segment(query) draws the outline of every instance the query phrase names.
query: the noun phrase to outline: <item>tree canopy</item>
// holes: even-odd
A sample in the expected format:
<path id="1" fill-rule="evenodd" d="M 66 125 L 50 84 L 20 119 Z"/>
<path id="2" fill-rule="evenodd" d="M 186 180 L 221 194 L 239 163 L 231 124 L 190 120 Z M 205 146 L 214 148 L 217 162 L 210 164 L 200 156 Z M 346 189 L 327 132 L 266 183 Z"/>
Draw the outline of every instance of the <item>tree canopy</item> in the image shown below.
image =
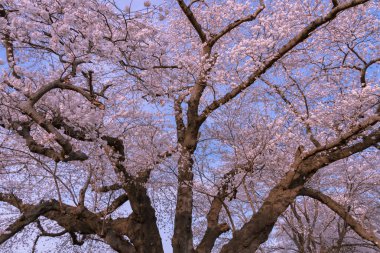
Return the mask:
<path id="1" fill-rule="evenodd" d="M 380 252 L 380 67 L 380 4 L 378 0 L 191 0 L 141 1 L 141 9 L 111 0 L 0 0 L 0 252 L 112 252 L 131 253 L 284 252 L 316 253 Z M 170 238 L 169 244 L 162 239 Z"/>

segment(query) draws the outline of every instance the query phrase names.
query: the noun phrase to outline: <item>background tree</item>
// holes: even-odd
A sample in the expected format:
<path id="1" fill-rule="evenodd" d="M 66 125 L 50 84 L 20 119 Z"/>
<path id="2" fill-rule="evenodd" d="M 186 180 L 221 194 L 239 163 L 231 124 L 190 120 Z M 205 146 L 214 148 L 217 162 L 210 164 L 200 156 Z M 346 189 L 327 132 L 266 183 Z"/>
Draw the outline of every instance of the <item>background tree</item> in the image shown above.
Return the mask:
<path id="1" fill-rule="evenodd" d="M 27 247 L 34 252 L 39 250 L 41 240 L 56 242 L 60 250 L 75 251 L 163 252 L 160 230 L 171 236 L 173 252 L 289 252 L 316 252 L 379 251 L 378 220 L 380 115 L 378 75 L 379 36 L 378 1 L 359 0 L 329 1 L 168 1 L 157 6 L 145 0 L 143 10 L 124 9 L 112 1 L 76 1 L 72 0 L 10 1 L 0 1 L 0 33 L 6 58 L 2 70 L 0 94 L 1 145 L 0 196 L 2 217 L 0 243 L 4 251 Z"/>

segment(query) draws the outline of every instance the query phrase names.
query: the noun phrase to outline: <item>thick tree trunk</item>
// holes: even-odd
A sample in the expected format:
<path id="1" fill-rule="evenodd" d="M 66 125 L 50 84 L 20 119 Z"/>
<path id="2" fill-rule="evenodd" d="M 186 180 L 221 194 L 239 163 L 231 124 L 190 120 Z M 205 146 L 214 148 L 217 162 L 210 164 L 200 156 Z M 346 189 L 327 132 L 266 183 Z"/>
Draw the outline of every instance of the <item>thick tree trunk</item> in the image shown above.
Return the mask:
<path id="1" fill-rule="evenodd" d="M 178 168 L 179 173 L 177 194 L 176 213 L 175 219 L 174 234 L 172 239 L 173 253 L 192 253 L 193 251 L 192 219 L 193 195 L 192 189 L 193 179 L 192 167 L 193 165 L 192 152 L 186 149 L 181 152 L 181 156 L 178 163 Z"/>
<path id="2" fill-rule="evenodd" d="M 128 196 L 133 213 L 128 218 L 128 228 L 118 228 L 124 231 L 120 234 L 126 234 L 132 243 L 137 253 L 144 253 L 148 252 L 153 253 L 163 253 L 162 241 L 158 230 L 155 209 L 153 208 L 149 197 L 145 185 L 150 175 L 150 171 L 147 171 L 136 177 L 133 177 L 127 172 L 122 163 L 125 159 L 125 154 L 123 142 L 116 138 L 106 136 L 102 138 L 105 139 L 110 147 L 119 155 L 117 159 L 113 158 L 115 163 L 115 173 L 123 172 L 125 179 L 125 184 L 124 189 Z"/>
<path id="3" fill-rule="evenodd" d="M 294 201 L 304 182 L 299 181 L 299 185 L 293 188 L 289 186 L 294 182 L 295 171 L 287 174 L 285 178 L 274 188 L 273 188 L 257 213 L 252 217 L 250 221 L 243 226 L 240 230 L 235 232 L 230 242 L 224 246 L 221 252 L 224 253 L 233 253 L 237 252 L 242 253 L 251 253 L 256 251 L 260 245 L 266 241 L 278 218 L 288 207 Z"/>
<path id="4" fill-rule="evenodd" d="M 133 225 L 129 226 L 131 231 L 126 231 L 128 234 L 128 236 L 135 247 L 137 253 L 163 253 L 162 241 L 159 232 L 157 225 L 157 221 L 154 208 L 152 207 L 151 202 L 146 190 L 145 186 L 139 183 L 130 183 L 126 190 L 130 194 L 128 194 L 133 213 L 130 218 L 132 224 Z"/>

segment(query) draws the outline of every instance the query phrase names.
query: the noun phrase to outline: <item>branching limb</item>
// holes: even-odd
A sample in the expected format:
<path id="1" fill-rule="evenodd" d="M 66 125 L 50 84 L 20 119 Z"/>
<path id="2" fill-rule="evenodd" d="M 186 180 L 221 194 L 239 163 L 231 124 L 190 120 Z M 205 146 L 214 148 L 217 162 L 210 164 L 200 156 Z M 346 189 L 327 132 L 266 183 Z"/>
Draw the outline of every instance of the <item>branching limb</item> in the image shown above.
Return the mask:
<path id="1" fill-rule="evenodd" d="M 242 83 L 219 99 L 214 101 L 204 109 L 199 118 L 199 121 L 202 122 L 206 120 L 208 115 L 214 111 L 221 106 L 227 103 L 232 99 L 238 95 L 252 84 L 263 74 L 271 67 L 280 59 L 291 50 L 306 39 L 310 37 L 312 32 L 336 18 L 339 13 L 343 11 L 364 3 L 368 2 L 370 0 L 353 0 L 343 3 L 332 9 L 329 13 L 322 17 L 316 19 L 304 28 L 294 37 L 286 44 L 280 48 L 276 54 L 263 62 L 262 66 L 253 73 Z"/>
<path id="2" fill-rule="evenodd" d="M 62 154 L 58 158 L 60 159 L 55 159 L 55 161 L 66 161 L 79 160 L 81 161 L 89 159 L 87 155 L 80 151 L 74 151 L 72 146 L 69 140 L 64 137 L 53 125 L 52 123 L 47 120 L 29 103 L 25 102 L 20 105 L 20 109 L 27 115 L 35 122 L 45 130 L 49 133 L 54 135 L 56 141 L 62 148 Z"/>
<path id="3" fill-rule="evenodd" d="M 195 17 L 189 6 L 188 7 L 184 1 L 185 0 L 177 0 L 178 4 L 194 28 L 199 36 L 202 42 L 202 43 L 206 42 L 207 38 L 201 26 Z"/>
<path id="4" fill-rule="evenodd" d="M 368 128 L 368 127 L 376 125 L 380 120 L 380 114 L 376 115 L 374 115 L 359 123 L 354 126 L 348 131 L 343 134 L 338 138 L 322 146 L 316 148 L 307 152 L 304 154 L 302 154 L 302 159 L 305 160 L 310 157 L 314 156 L 318 153 L 334 149 L 334 151 L 336 151 L 338 146 L 342 146 L 348 142 L 351 139 L 356 136 L 361 132 Z M 365 137 L 364 135 L 363 140 L 363 142 L 367 140 L 375 145 L 377 143 L 376 141 L 380 131 L 377 129 L 369 136 Z M 371 142 L 369 138 L 373 138 Z"/>
<path id="5" fill-rule="evenodd" d="M 65 79 L 60 79 L 53 81 L 42 87 L 37 91 L 30 96 L 28 106 L 32 106 L 36 103 L 46 94 L 52 90 L 56 89 L 69 90 L 74 91 L 80 94 L 84 97 L 90 102 L 101 109 L 100 107 L 101 107 L 105 106 L 100 106 L 101 103 L 95 99 L 94 98 L 91 94 L 91 92 L 88 92 L 81 88 L 70 83 L 68 78 L 63 78 Z"/>
<path id="6" fill-rule="evenodd" d="M 328 196 L 316 190 L 308 188 L 303 188 L 298 195 L 302 196 L 306 196 L 317 200 L 324 204 L 341 217 L 357 234 L 365 240 L 371 241 L 374 245 L 380 249 L 380 238 L 377 238 L 375 234 L 370 230 L 365 228 L 352 216 L 347 212 L 345 207 L 344 207 L 334 200 Z"/>
<path id="7" fill-rule="evenodd" d="M 189 5 L 188 7 L 191 8 L 193 4 L 201 2 L 204 3 L 204 0 L 192 0 Z"/>
<path id="8" fill-rule="evenodd" d="M 19 198 L 13 194 L 5 193 L 0 193 L 0 202 L 5 202 L 19 209 L 22 209 L 23 205 L 23 201 Z"/>
<path id="9" fill-rule="evenodd" d="M 85 208 L 85 198 L 86 192 L 88 188 L 92 178 L 93 172 L 92 168 L 90 168 L 89 174 L 85 183 L 83 187 L 80 191 L 79 196 L 78 207 L 83 208 L 81 209 Z"/>
<path id="10" fill-rule="evenodd" d="M 210 47 L 211 47 L 221 38 L 228 33 L 242 24 L 248 22 L 255 20 L 260 13 L 264 10 L 265 6 L 264 1 L 262 0 L 260 0 L 260 5 L 256 11 L 252 14 L 242 18 L 236 20 L 224 28 L 216 35 L 212 36 L 212 38 L 207 42 Z"/>
<path id="11" fill-rule="evenodd" d="M 49 202 L 42 202 L 42 203 L 32 207 L 27 207 L 23 206 L 21 211 L 23 212 L 20 218 L 6 228 L 5 233 L 1 234 L 0 237 L 0 245 L 7 241 L 9 239 L 17 233 L 21 231 L 24 227 L 35 221 L 42 215 L 43 215 L 48 212 L 56 209 L 56 207 L 55 203 Z"/>
<path id="12" fill-rule="evenodd" d="M 55 233 L 47 232 L 43 227 L 40 221 L 41 220 L 38 220 L 36 221 L 37 227 L 40 231 L 41 232 L 40 236 L 54 237 L 58 237 L 63 235 L 67 233 L 67 230 L 64 230 L 60 232 Z"/>
<path id="13" fill-rule="evenodd" d="M 19 209 L 22 215 L 19 219 L 8 227 L 5 233 L 0 235 L 0 244 L 1 244 L 10 238 L 29 224 L 36 221 L 41 215 L 58 223 L 65 230 L 57 234 L 47 233 L 41 226 L 37 224 L 42 233 L 41 235 L 52 236 L 58 236 L 67 232 L 75 236 L 72 242 L 81 244 L 82 240 L 77 240 L 75 233 L 78 233 L 83 235 L 92 234 L 97 235 L 102 238 L 114 249 L 119 252 L 128 253 L 132 253 L 136 252 L 134 246 L 127 240 L 123 238 L 124 234 L 120 234 L 112 219 L 102 219 L 99 215 L 92 212 L 87 209 L 84 209 L 79 212 L 77 206 L 70 206 L 64 203 L 60 204 L 57 200 L 51 200 L 37 204 L 38 205 L 23 204 L 23 201 L 12 194 L 8 194 L 0 193 L 0 201 L 8 203 Z"/>
<path id="14" fill-rule="evenodd" d="M 98 213 L 98 215 L 100 215 L 102 217 L 106 216 L 114 212 L 115 211 L 125 203 L 129 200 L 127 194 L 123 194 L 118 197 L 109 205 L 108 205 L 106 209 Z"/>
<path id="15" fill-rule="evenodd" d="M 235 168 L 231 170 L 224 175 L 222 184 L 219 188 L 219 192 L 213 199 L 209 210 L 207 216 L 207 228 L 205 233 L 201 241 L 196 250 L 197 253 L 202 253 L 211 252 L 216 240 L 218 239 L 220 235 L 230 230 L 230 226 L 226 223 L 219 224 L 219 218 L 222 208 L 225 208 L 231 224 L 233 233 L 236 229 L 230 213 L 227 206 L 224 201 L 230 194 L 229 189 L 234 178 L 239 172 L 241 170 L 248 171 L 252 171 L 253 166 L 250 164 L 241 168 Z"/>
<path id="16" fill-rule="evenodd" d="M 254 252 L 262 243 L 266 241 L 275 224 L 280 216 L 295 199 L 308 180 L 320 169 L 332 163 L 345 158 L 362 151 L 380 142 L 380 128 L 369 129 L 380 121 L 380 116 L 375 115 L 360 123 L 356 127 L 345 133 L 340 137 L 326 145 L 322 148 L 318 148 L 305 154 L 301 154 L 295 158 L 292 168 L 270 192 L 264 201 L 258 212 L 253 215 L 250 221 L 245 224 L 242 228 L 234 233 L 233 238 L 222 249 L 221 253 L 244 252 Z M 367 129 L 370 133 L 364 136 L 361 133 Z"/>
<path id="17" fill-rule="evenodd" d="M 293 104 L 286 96 L 284 92 L 281 89 L 281 88 L 269 81 L 264 78 L 259 79 L 261 80 L 278 94 L 284 102 L 284 103 L 288 105 L 291 111 L 302 121 L 305 126 L 307 134 L 308 134 L 311 141 L 316 147 L 320 147 L 321 145 L 317 139 L 315 137 L 312 132 L 311 125 L 307 122 L 307 118 L 303 117 L 302 115 Z M 304 99 L 308 117 L 309 117 L 309 115 L 307 103 L 305 93 L 301 92 Z"/>
<path id="18" fill-rule="evenodd" d="M 367 69 L 372 65 L 376 63 L 380 62 L 380 58 L 376 58 L 368 62 L 352 47 L 348 44 L 347 45 L 348 49 L 361 61 L 364 66 L 362 67 L 357 67 L 355 66 L 356 69 L 360 71 L 360 79 L 362 88 L 366 87 L 367 83 L 366 81 L 366 77 Z"/>
<path id="19" fill-rule="evenodd" d="M 226 232 L 230 230 L 229 224 L 225 223 L 219 224 L 219 220 L 220 212 L 223 206 L 223 196 L 216 196 L 211 203 L 210 209 L 207 215 L 207 228 L 205 233 L 201 241 L 196 250 L 197 253 L 204 253 L 211 252 L 216 240 L 221 234 Z"/>
<path id="20" fill-rule="evenodd" d="M 37 143 L 34 139 L 31 134 L 31 127 L 29 123 L 28 123 L 11 122 L 11 126 L 13 130 L 17 132 L 21 137 L 23 137 L 26 142 L 26 144 L 30 151 L 37 154 L 43 155 L 52 159 L 57 162 L 62 160 L 63 158 L 61 154 L 52 148 L 46 148 L 46 147 L 42 145 Z"/>
<path id="21" fill-rule="evenodd" d="M 64 134 L 74 139 L 82 141 L 94 141 L 94 138 L 91 138 L 87 136 L 89 132 L 82 129 L 79 129 L 70 125 L 66 123 L 66 119 L 62 117 L 59 115 L 54 115 L 52 118 L 51 122 L 54 127 L 58 129 L 62 129 Z"/>
<path id="22" fill-rule="evenodd" d="M 367 70 L 370 66 L 376 63 L 380 62 L 380 58 L 376 58 L 378 59 L 375 59 L 365 64 L 365 65 L 361 70 L 360 76 L 361 84 L 362 88 L 365 88 L 367 86 L 367 82 L 366 78 Z"/>
<path id="23" fill-rule="evenodd" d="M 62 203 L 63 205 L 62 197 L 58 182 L 58 178 L 56 172 L 57 174 L 58 164 L 56 161 L 53 172 L 52 174 L 55 186 L 57 193 L 60 206 L 61 210 L 62 208 Z"/>
<path id="24" fill-rule="evenodd" d="M 94 104 L 104 110 L 104 105 L 96 100 L 88 93 L 81 88 L 70 84 L 66 78 L 64 81 L 60 80 L 56 80 L 41 88 L 36 92 L 30 96 L 28 100 L 20 104 L 19 108 L 35 122 L 49 133 L 53 134 L 57 143 L 63 148 L 63 152 L 59 155 L 51 149 L 47 149 L 33 143 L 33 138 L 29 137 L 27 129 L 21 133 L 24 138 L 28 139 L 30 143 L 29 146 L 33 148 L 32 152 L 36 151 L 36 153 L 42 154 L 46 153 L 48 157 L 52 158 L 56 161 L 86 160 L 88 157 L 87 155 L 79 151 L 74 151 L 72 146 L 70 142 L 56 129 L 52 123 L 47 120 L 34 108 L 34 104 L 38 102 L 45 94 L 52 90 L 57 88 L 62 89 L 71 90 L 77 92 L 81 94 Z"/>
<path id="25" fill-rule="evenodd" d="M 96 189 L 97 192 L 106 192 L 119 190 L 123 188 L 122 184 L 116 183 L 108 186 L 103 186 Z"/>
<path id="26" fill-rule="evenodd" d="M 154 209 L 152 206 L 150 198 L 147 193 L 147 190 L 145 184 L 149 178 L 150 170 L 145 171 L 141 173 L 136 177 L 129 174 L 123 164 L 124 159 L 125 161 L 124 145 L 122 140 L 114 137 L 105 136 L 101 138 L 107 142 L 107 152 L 110 159 L 113 162 L 116 173 L 122 173 L 125 181 L 122 187 L 127 193 L 120 196 L 112 202 L 112 204 L 105 210 L 99 213 L 101 215 L 106 215 L 115 210 L 128 200 L 130 202 L 133 212 L 130 219 L 127 220 L 133 224 L 134 224 L 131 229 L 134 229 L 129 234 L 134 236 L 129 238 L 138 252 L 148 252 L 163 253 L 162 243 L 158 228 Z M 152 243 L 144 243 L 147 241 Z"/>
<path id="27" fill-rule="evenodd" d="M 242 180 L 242 182 L 243 188 L 247 198 L 247 200 L 249 203 L 252 210 L 252 213 L 255 213 L 256 211 L 256 209 L 254 205 L 254 201 L 252 199 L 248 190 L 248 188 L 246 184 L 246 176 L 244 176 Z"/>

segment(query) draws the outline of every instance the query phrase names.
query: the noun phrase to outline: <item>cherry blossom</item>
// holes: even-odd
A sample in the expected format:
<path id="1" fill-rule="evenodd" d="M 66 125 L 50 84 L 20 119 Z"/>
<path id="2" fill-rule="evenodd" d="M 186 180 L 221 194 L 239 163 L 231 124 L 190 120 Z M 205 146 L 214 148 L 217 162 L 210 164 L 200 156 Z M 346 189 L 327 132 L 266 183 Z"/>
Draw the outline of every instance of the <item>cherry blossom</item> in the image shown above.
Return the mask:
<path id="1" fill-rule="evenodd" d="M 380 134 L 379 37 L 378 0 L 331 0 L 305 1 L 187 0 L 141 1 L 139 10 L 128 2 L 121 6 L 115 1 L 33 0 L 0 0 L 0 141 L 0 251 L 15 252 L 25 247 L 34 252 L 45 250 L 64 252 L 172 252 L 176 253 L 237 252 L 379 252 L 379 154 Z"/>

